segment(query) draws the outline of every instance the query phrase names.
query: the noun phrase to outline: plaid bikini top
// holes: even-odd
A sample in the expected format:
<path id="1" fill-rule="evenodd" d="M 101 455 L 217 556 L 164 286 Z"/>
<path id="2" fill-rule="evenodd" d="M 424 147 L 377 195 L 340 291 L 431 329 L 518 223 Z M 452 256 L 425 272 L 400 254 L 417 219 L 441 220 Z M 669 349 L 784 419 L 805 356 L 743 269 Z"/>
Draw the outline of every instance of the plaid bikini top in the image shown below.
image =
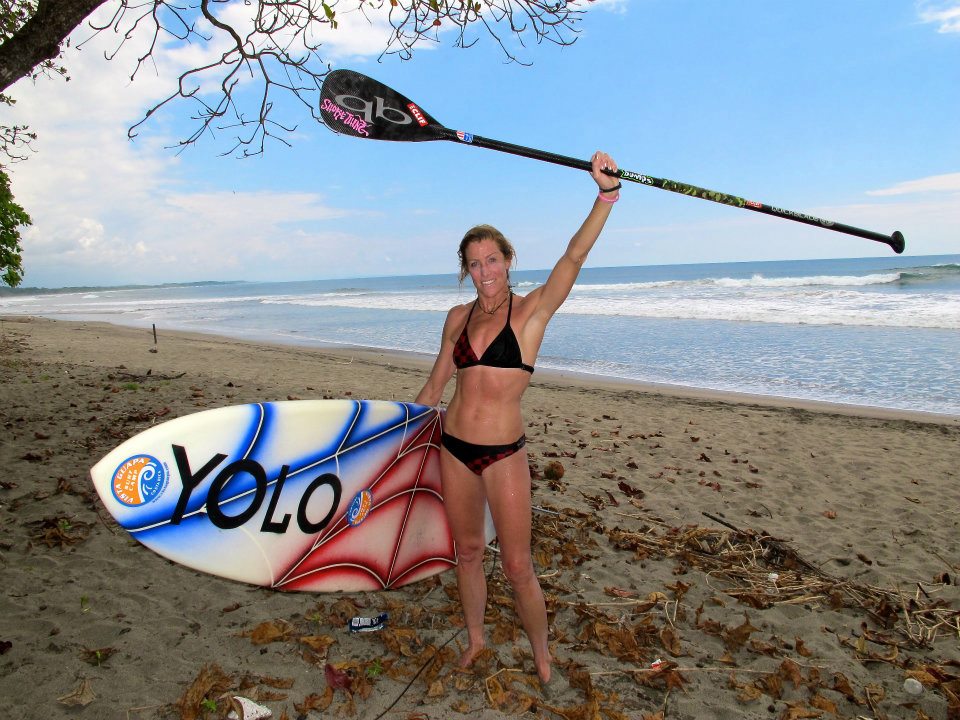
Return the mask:
<path id="1" fill-rule="evenodd" d="M 486 349 L 481 357 L 477 358 L 469 339 L 467 329 L 474 310 L 479 302 L 479 298 L 474 302 L 462 331 L 454 347 L 453 356 L 455 365 L 458 369 L 462 369 L 479 365 L 502 368 L 515 368 L 522 369 L 532 374 L 535 367 L 522 361 L 521 351 L 518 341 L 510 323 L 513 293 L 510 292 L 507 320 L 502 330 Z"/>

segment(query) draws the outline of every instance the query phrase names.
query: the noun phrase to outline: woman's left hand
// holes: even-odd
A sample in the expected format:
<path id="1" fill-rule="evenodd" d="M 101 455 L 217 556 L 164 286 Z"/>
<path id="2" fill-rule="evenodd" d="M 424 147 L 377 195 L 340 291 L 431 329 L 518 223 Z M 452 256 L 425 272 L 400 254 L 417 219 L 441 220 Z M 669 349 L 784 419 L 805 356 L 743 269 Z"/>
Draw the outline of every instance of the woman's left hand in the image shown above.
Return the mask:
<path id="1" fill-rule="evenodd" d="M 609 175 L 602 171 L 609 170 L 616 172 L 618 168 L 616 163 L 611 156 L 601 151 L 596 151 L 592 157 L 591 162 L 591 174 L 601 191 L 609 190 L 616 187 L 619 183 L 618 177 L 614 175 Z"/>

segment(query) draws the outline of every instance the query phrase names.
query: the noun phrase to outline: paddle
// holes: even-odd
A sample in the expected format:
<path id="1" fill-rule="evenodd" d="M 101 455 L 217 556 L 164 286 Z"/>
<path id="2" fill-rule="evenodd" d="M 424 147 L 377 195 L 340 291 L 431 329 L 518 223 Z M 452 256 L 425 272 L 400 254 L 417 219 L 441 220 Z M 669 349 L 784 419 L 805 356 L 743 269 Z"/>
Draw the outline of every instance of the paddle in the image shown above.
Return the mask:
<path id="1" fill-rule="evenodd" d="M 448 140 L 499 151 L 587 171 L 591 169 L 590 162 L 500 141 L 444 127 L 422 108 L 399 93 L 371 78 L 351 70 L 333 70 L 326 76 L 321 88 L 320 110 L 323 122 L 333 131 L 361 138 L 394 141 L 421 141 Z M 824 228 L 887 244 L 898 254 L 903 252 L 906 243 L 900 230 L 889 236 L 793 211 L 679 182 L 621 169 L 610 173 L 622 179 L 673 192 Z"/>

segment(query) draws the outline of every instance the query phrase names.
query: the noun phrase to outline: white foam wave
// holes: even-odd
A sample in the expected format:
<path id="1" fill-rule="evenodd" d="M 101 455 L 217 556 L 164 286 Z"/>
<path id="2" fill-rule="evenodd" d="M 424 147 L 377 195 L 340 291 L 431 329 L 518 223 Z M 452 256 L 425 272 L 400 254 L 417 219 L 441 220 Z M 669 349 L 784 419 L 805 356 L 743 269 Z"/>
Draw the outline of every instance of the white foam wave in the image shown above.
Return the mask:
<path id="1" fill-rule="evenodd" d="M 834 291 L 805 297 L 794 294 L 753 294 L 686 296 L 675 294 L 640 298 L 613 297 L 601 299 L 571 296 L 558 312 L 565 314 L 674 319 L 711 320 L 764 323 L 960 329 L 960 297 L 949 295 L 892 295 Z"/>
<path id="2" fill-rule="evenodd" d="M 900 279 L 900 272 L 863 275 L 832 276 L 828 275 L 790 277 L 766 277 L 761 274 L 755 274 L 748 278 L 723 277 L 688 280 L 670 280 L 643 282 L 596 284 L 578 283 L 575 287 L 575 291 L 587 293 L 632 292 L 654 289 L 690 287 L 690 289 L 708 287 L 737 288 L 785 288 L 808 287 L 861 287 L 894 283 Z"/>
<path id="3" fill-rule="evenodd" d="M 471 300 L 472 296 L 453 293 L 324 293 L 311 295 L 292 295 L 265 297 L 260 299 L 260 303 L 266 305 L 288 305 L 310 307 L 336 307 L 377 310 L 431 311 L 446 312 L 453 306 Z"/>
<path id="4" fill-rule="evenodd" d="M 857 287 L 886 284 L 896 282 L 900 277 L 900 273 L 884 273 L 859 276 L 815 276 L 767 278 L 762 275 L 757 274 L 748 279 L 721 278 L 711 282 L 720 287 L 743 288 L 780 288 L 803 287 Z"/>

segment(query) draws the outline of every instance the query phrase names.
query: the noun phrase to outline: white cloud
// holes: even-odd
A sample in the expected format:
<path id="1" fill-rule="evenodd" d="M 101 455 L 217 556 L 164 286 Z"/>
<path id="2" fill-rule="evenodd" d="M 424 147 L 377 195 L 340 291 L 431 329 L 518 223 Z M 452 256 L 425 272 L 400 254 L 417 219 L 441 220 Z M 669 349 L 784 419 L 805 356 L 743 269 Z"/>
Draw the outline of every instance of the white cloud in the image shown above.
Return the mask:
<path id="1" fill-rule="evenodd" d="M 892 187 L 866 192 L 871 196 L 893 196 L 929 192 L 960 192 L 960 173 L 949 173 L 920 179 L 901 182 Z"/>
<path id="2" fill-rule="evenodd" d="M 960 3 L 955 0 L 942 0 L 938 2 L 923 1 L 918 4 L 918 12 L 921 22 L 938 25 L 938 33 L 953 33 L 960 32 Z"/>
<path id="3" fill-rule="evenodd" d="M 347 11 L 339 10 L 336 16 L 338 24 L 337 29 L 329 29 L 325 34 L 323 40 L 323 50 L 328 60 L 336 64 L 355 58 L 378 56 L 383 52 L 393 32 L 386 11 L 366 10 L 355 10 Z M 424 45 L 422 49 L 428 49 L 430 45 Z"/>
<path id="4" fill-rule="evenodd" d="M 143 117 L 144 111 L 171 93 L 178 74 L 210 57 L 210 50 L 191 45 L 174 45 L 155 52 L 155 65 L 143 66 L 133 82 L 129 79 L 144 39 L 138 38 L 109 62 L 103 52 L 115 49 L 116 37 L 106 33 L 69 52 L 65 60 L 73 80 L 22 80 L 11 89 L 18 105 L 4 111 L 0 122 L 29 125 L 40 136 L 34 144 L 37 153 L 11 169 L 15 198 L 29 211 L 34 224 L 23 233 L 25 286 L 164 282 L 181 279 L 242 277 L 266 273 L 273 258 L 283 265 L 269 268 L 271 276 L 308 274 L 316 253 L 326 251 L 352 256 L 358 239 L 328 232 L 312 234 L 307 231 L 344 214 L 317 194 L 301 192 L 224 192 L 221 179 L 187 176 L 182 159 L 170 148 L 182 135 L 169 119 L 151 118 L 145 131 L 132 142 L 126 137 L 129 126 Z M 344 20 L 339 31 L 350 41 L 336 45 L 338 52 L 381 52 L 384 42 L 383 29 L 358 20 Z M 211 152 L 210 148 L 197 148 L 189 152 Z M 183 105 L 173 112 L 185 114 Z"/>

